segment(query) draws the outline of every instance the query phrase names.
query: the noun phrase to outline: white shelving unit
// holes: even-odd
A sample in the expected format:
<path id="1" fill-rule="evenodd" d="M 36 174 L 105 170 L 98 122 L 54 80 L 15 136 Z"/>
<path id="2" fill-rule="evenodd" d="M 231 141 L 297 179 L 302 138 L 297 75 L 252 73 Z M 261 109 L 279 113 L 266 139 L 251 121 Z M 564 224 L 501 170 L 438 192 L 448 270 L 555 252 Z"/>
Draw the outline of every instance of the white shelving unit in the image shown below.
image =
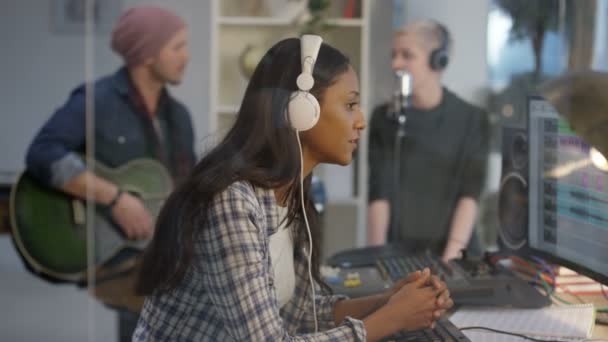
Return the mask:
<path id="1" fill-rule="evenodd" d="M 233 122 L 248 81 L 242 74 L 239 67 L 239 57 L 248 46 L 253 45 L 267 49 L 280 40 L 287 37 L 298 37 L 299 28 L 295 24 L 294 18 L 283 16 L 272 16 L 262 11 L 260 15 L 248 15 L 247 10 L 251 10 L 250 2 L 235 0 L 211 0 L 211 60 L 210 67 L 211 85 L 209 121 L 209 130 L 222 136 Z M 315 171 L 324 181 L 328 194 L 328 204 L 325 214 L 326 243 L 331 245 L 324 250 L 332 253 L 337 249 L 363 245 L 365 241 L 367 190 L 367 140 L 362 139 L 355 162 L 346 167 L 327 165 L 319 166 Z M 341 17 L 347 0 L 332 0 L 327 19 L 330 29 L 321 33 L 325 42 L 337 48 L 349 56 L 352 64 L 359 76 L 362 97 L 361 103 L 364 113 L 368 113 L 368 94 L 369 24 L 370 0 L 356 0 L 356 17 L 350 18 Z M 293 3 L 293 1 L 261 1 L 257 4 Z"/>

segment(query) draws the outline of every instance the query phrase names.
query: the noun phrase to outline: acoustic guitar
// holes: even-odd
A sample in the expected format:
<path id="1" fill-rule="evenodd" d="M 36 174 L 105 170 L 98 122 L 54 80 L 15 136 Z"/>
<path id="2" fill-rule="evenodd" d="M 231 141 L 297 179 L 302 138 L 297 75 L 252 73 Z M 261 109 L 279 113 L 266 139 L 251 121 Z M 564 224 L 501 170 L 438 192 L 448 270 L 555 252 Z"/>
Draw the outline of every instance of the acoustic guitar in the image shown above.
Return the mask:
<path id="1" fill-rule="evenodd" d="M 96 204 L 92 211 L 93 220 L 87 220 L 87 202 L 43 185 L 24 171 L 11 191 L 10 204 L 11 227 L 16 246 L 23 258 L 34 271 L 58 280 L 79 282 L 86 279 L 87 261 L 87 251 L 90 246 L 93 250 L 95 267 L 102 265 L 126 247 L 141 250 L 147 245 L 148 240 L 129 240 L 118 225 L 113 221 L 108 210 Z M 114 169 L 109 168 L 96 161 L 95 174 L 117 185 L 122 189 L 138 197 L 152 216 L 156 217 L 163 203 L 172 190 L 172 180 L 166 168 L 157 161 L 150 159 L 137 159 Z M 87 245 L 87 233 L 90 229 L 92 233 L 93 246 Z"/>

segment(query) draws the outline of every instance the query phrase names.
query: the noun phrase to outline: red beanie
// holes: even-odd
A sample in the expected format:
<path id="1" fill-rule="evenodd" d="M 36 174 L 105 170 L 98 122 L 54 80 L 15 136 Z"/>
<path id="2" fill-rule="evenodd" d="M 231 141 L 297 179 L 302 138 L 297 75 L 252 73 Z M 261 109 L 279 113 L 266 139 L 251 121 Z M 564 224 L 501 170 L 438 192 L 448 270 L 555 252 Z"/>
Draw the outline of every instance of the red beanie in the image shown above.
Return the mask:
<path id="1" fill-rule="evenodd" d="M 143 5 L 129 8 L 119 19 L 113 31 L 111 45 L 113 50 L 117 53 L 122 56 L 128 66 L 136 66 L 143 62 L 147 58 L 156 56 L 168 41 L 178 32 L 186 26 L 185 22 L 178 16 L 174 13 L 166 9 L 160 7 L 148 5 Z"/>

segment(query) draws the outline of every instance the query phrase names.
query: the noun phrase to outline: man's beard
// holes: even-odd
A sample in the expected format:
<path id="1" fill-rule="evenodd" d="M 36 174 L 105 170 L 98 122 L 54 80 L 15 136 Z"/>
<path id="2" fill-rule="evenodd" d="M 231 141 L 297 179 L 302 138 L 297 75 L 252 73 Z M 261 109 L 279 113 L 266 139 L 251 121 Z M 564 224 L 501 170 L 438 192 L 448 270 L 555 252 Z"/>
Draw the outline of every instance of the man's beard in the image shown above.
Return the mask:
<path id="1" fill-rule="evenodd" d="M 154 65 L 153 64 L 150 68 L 150 73 L 153 78 L 159 82 L 164 84 L 167 83 L 171 85 L 178 85 L 181 83 L 181 79 L 174 80 L 164 75 L 165 74 Z"/>

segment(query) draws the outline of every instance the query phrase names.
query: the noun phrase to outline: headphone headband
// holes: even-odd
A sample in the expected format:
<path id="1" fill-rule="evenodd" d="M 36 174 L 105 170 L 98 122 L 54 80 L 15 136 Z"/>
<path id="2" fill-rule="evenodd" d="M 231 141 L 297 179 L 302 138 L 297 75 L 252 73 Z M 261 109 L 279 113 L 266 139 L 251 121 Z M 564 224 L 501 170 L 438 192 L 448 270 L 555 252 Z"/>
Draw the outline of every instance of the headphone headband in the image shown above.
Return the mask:
<path id="1" fill-rule="evenodd" d="M 447 52 L 447 51 L 449 47 L 449 33 L 447 29 L 444 25 L 439 22 L 435 22 L 436 25 L 439 32 L 440 39 L 440 43 L 438 48 Z"/>
<path id="2" fill-rule="evenodd" d="M 321 37 L 317 35 L 303 35 L 300 40 L 301 60 L 302 70 L 296 81 L 299 91 L 294 92 L 291 96 L 288 108 L 289 120 L 293 128 L 297 131 L 304 131 L 313 127 L 319 119 L 320 111 L 320 106 L 317 99 L 308 91 L 314 86 L 313 70 L 323 41 Z"/>
<path id="3" fill-rule="evenodd" d="M 314 85 L 314 80 L 312 76 L 314 67 L 322 42 L 322 38 L 317 35 L 303 35 L 301 38 L 301 59 L 302 71 L 296 81 L 298 88 L 303 91 L 309 91 Z"/>

